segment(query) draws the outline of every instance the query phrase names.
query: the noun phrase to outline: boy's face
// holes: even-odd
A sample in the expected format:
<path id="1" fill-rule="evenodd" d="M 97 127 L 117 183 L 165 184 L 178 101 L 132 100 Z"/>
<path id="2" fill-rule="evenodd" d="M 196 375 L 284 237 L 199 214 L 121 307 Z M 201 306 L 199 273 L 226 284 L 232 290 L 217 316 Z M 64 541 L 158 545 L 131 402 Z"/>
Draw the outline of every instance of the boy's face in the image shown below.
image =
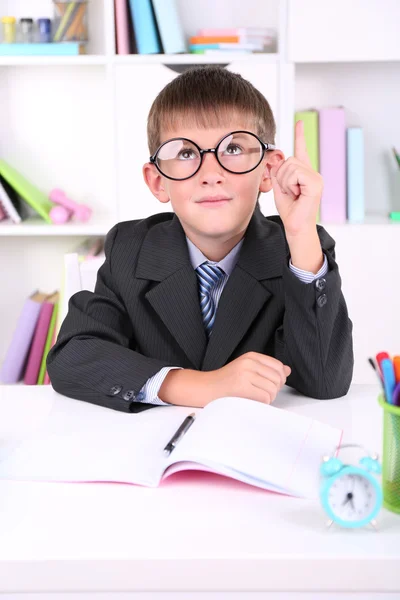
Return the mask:
<path id="1" fill-rule="evenodd" d="M 253 171 L 243 174 L 238 174 L 227 171 L 219 164 L 213 153 L 205 153 L 200 169 L 192 177 L 179 181 L 169 179 L 160 174 L 154 165 L 146 163 L 143 168 L 144 179 L 152 192 L 162 203 L 171 202 L 172 208 L 178 217 L 187 236 L 199 247 L 207 246 L 207 242 L 214 245 L 218 241 L 225 243 L 234 238 L 238 242 L 242 237 L 254 211 L 257 200 L 258 193 L 270 191 L 272 187 L 269 171 L 273 164 L 284 158 L 283 153 L 278 150 L 266 152 L 261 163 Z M 256 133 L 248 124 L 241 122 L 230 122 L 228 126 L 206 129 L 189 126 L 163 132 L 161 139 L 161 143 L 174 138 L 186 138 L 193 141 L 202 149 L 215 148 L 218 142 L 230 132 L 242 130 Z"/>

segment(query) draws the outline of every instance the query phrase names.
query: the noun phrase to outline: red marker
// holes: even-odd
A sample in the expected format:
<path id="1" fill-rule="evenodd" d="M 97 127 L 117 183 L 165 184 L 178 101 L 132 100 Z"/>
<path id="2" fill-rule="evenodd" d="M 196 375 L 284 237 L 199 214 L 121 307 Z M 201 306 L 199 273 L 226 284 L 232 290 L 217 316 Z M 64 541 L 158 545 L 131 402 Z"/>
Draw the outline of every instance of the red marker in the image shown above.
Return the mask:
<path id="1" fill-rule="evenodd" d="M 390 359 L 390 357 L 388 353 L 386 352 L 381 352 L 376 355 L 376 360 L 379 367 L 380 373 L 382 375 L 383 375 L 382 373 L 381 364 L 382 360 L 386 359 Z"/>

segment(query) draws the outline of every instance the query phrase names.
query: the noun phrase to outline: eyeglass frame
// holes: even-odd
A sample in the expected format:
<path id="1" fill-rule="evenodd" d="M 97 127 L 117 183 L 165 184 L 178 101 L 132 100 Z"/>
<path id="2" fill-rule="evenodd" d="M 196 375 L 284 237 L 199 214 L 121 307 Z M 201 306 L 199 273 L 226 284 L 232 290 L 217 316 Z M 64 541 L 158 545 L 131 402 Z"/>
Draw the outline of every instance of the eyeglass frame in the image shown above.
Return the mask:
<path id="1" fill-rule="evenodd" d="M 154 165 L 161 175 L 171 180 L 178 181 L 183 181 L 188 179 L 197 174 L 201 167 L 203 162 L 203 158 L 206 153 L 213 153 L 219 165 L 228 172 L 239 175 L 248 173 L 256 169 L 261 164 L 266 152 L 277 149 L 276 145 L 265 143 L 254 133 L 244 130 L 235 130 L 223 136 L 218 142 L 215 148 L 201 149 L 200 146 L 188 138 L 182 137 L 175 137 L 165 141 L 161 144 L 153 155 L 151 155 L 149 159 L 150 163 Z M 229 136 L 238 133 L 243 133 L 250 134 L 258 140 L 262 148 L 262 154 L 257 164 L 251 169 L 239 173 L 226 168 L 220 161 L 218 157 L 218 149 L 223 140 Z M 176 141 L 178 140 L 184 140 L 189 142 L 198 149 L 200 156 L 200 163 L 197 169 L 190 176 L 182 178 L 174 178 L 163 173 L 156 162 L 157 156 L 163 146 L 172 141 Z"/>

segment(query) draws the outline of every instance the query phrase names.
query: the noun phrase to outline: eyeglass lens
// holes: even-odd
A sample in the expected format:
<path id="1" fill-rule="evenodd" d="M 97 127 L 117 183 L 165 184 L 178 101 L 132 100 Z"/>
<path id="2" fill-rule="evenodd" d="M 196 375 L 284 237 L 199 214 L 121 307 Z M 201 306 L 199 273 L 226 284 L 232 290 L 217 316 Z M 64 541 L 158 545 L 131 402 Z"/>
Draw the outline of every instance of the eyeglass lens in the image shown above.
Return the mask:
<path id="1" fill-rule="evenodd" d="M 218 160 L 223 167 L 229 171 L 240 174 L 255 168 L 259 163 L 263 154 L 263 147 L 257 138 L 250 133 L 238 132 L 239 133 L 229 134 L 221 140 L 218 146 Z M 201 156 L 199 150 L 195 144 L 185 139 L 177 139 L 166 142 L 160 149 L 156 159 L 157 165 L 163 174 L 174 179 L 184 179 L 189 177 L 197 171 L 201 162 Z"/>

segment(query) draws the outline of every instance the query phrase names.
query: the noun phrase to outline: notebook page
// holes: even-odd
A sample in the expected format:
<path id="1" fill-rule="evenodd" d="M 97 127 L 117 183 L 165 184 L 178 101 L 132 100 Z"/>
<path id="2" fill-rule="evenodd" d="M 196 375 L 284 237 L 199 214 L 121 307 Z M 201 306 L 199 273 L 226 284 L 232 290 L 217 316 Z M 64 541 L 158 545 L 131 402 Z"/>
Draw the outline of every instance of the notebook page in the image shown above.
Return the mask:
<path id="1" fill-rule="evenodd" d="M 171 453 L 169 464 L 180 461 L 192 461 L 207 466 L 216 471 L 258 486 L 307 497 L 316 497 L 318 493 L 319 479 L 319 469 L 323 455 L 340 443 L 342 431 L 318 421 L 281 409 L 244 398 L 225 397 L 208 404 L 192 427 L 189 436 L 184 436 L 175 450 Z"/>
<path id="2" fill-rule="evenodd" d="M 165 458 L 163 448 L 188 412 L 187 408 L 165 406 L 160 406 L 135 414 L 124 413 L 57 395 L 50 412 L 43 424 L 17 444 L 10 442 L 9 447 L 0 447 L 0 479 L 13 479 L 55 481 L 108 481 L 136 483 L 148 486 L 157 486 L 165 466 Z"/>

